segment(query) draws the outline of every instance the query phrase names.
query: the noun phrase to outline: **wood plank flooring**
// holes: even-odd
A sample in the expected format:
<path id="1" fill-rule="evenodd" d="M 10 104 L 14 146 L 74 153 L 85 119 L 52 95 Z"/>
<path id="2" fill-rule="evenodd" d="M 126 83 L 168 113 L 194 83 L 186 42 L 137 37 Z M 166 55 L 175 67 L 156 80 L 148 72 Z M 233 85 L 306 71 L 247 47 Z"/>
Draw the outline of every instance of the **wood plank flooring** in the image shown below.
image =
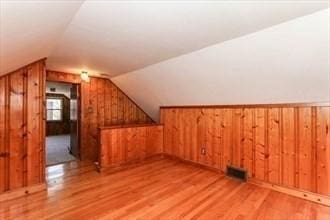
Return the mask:
<path id="1" fill-rule="evenodd" d="M 116 172 L 97 173 L 93 164 L 86 162 L 73 162 L 66 164 L 53 166 L 47 168 L 48 191 L 9 201 L 0 204 L 0 219 L 29 219 L 33 220 L 40 219 L 129 219 L 205 219 L 209 220 L 216 219 L 293 219 L 297 220 L 304 219 L 330 219 L 330 208 L 253 185 L 234 180 L 214 172 L 168 159 L 155 158 L 149 160 L 144 163 Z"/>

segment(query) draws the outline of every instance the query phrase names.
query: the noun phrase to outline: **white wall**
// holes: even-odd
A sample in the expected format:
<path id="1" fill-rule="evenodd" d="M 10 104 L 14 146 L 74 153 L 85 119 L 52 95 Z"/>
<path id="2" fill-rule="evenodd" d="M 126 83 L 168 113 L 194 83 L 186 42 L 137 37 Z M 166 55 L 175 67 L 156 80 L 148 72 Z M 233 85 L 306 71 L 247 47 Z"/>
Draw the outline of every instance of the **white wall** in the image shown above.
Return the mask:
<path id="1" fill-rule="evenodd" d="M 218 44 L 135 71 L 111 79 L 124 91 L 131 97 L 147 112 L 157 120 L 160 106 L 168 105 L 237 104 L 278 103 L 307 102 L 326 102 L 330 101 L 329 34 L 329 9 L 309 15 L 248 35 Z"/>
<path id="2" fill-rule="evenodd" d="M 83 0 L 49 1 L 6 1 L 0 0 L 0 75 L 6 74 L 30 63 L 50 55 L 52 50 L 56 46 L 67 26 L 83 2 Z"/>

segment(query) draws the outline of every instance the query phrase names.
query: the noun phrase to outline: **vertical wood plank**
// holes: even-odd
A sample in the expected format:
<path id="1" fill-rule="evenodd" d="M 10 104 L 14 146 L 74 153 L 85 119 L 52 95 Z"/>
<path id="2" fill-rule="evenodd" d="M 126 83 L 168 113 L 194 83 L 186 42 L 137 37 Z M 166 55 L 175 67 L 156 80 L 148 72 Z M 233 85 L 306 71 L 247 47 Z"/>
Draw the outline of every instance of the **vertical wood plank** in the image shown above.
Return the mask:
<path id="1" fill-rule="evenodd" d="M 127 161 L 131 161 L 135 159 L 134 155 L 136 154 L 134 150 L 135 150 L 135 144 L 133 136 L 134 137 L 133 131 L 134 131 L 133 129 L 135 128 L 127 128 L 126 131 L 127 139 L 126 137 L 127 141 L 126 144 L 127 150 Z"/>
<path id="2" fill-rule="evenodd" d="M 10 159 L 9 174 L 10 172 L 9 185 L 10 190 L 18 188 L 23 186 L 23 181 L 24 167 L 23 160 L 24 154 L 23 150 L 24 144 L 24 111 L 23 107 L 24 97 L 24 90 L 23 86 L 24 82 L 24 74 L 23 69 L 13 73 L 9 76 L 10 82 L 10 100 L 9 104 L 10 108 L 9 117 L 9 139 Z"/>
<path id="3" fill-rule="evenodd" d="M 253 109 L 249 109 L 245 108 L 242 113 L 243 124 L 244 124 L 243 128 L 243 132 L 242 139 L 241 138 L 242 143 L 241 144 L 244 150 L 243 151 L 243 156 L 242 154 L 243 162 L 242 166 L 248 172 L 248 176 L 251 177 L 253 172 L 253 122 Z"/>
<path id="4" fill-rule="evenodd" d="M 105 83 L 105 89 L 104 87 L 105 92 L 104 96 L 105 104 L 105 116 L 104 114 L 105 120 L 105 125 L 111 125 L 112 121 L 111 120 L 111 89 L 111 82 L 108 80 L 106 80 Z"/>
<path id="5" fill-rule="evenodd" d="M 330 196 L 330 107 L 317 107 L 316 120 L 316 148 L 317 174 L 316 178 L 317 182 L 317 193 L 318 193 Z"/>
<path id="6" fill-rule="evenodd" d="M 174 109 L 172 112 L 173 116 L 173 120 L 174 120 L 172 124 L 172 154 L 176 155 L 174 156 L 179 156 L 179 143 L 180 139 L 179 126 L 179 111 L 178 109 Z"/>
<path id="7" fill-rule="evenodd" d="M 317 111 L 316 107 L 311 107 L 311 189 L 309 189 L 313 192 L 316 192 L 317 190 L 317 139 L 317 119 L 316 117 Z"/>
<path id="8" fill-rule="evenodd" d="M 232 143 L 233 151 L 232 158 L 233 158 L 232 162 L 234 166 L 239 167 L 243 167 L 242 161 L 241 160 L 243 156 L 243 149 L 241 145 L 242 125 L 241 123 L 242 111 L 241 109 L 233 109 L 233 113 L 232 118 L 233 116 L 232 127 Z"/>
<path id="9" fill-rule="evenodd" d="M 268 120 L 268 151 L 269 155 L 268 160 L 268 177 L 270 182 L 278 184 L 280 183 L 280 154 L 281 156 L 280 147 L 281 143 L 280 142 L 280 113 L 278 108 L 271 108 L 269 109 Z"/>
<path id="10" fill-rule="evenodd" d="M 43 61 L 38 63 L 39 67 L 39 78 L 40 76 L 39 83 L 39 111 L 40 113 L 39 118 L 40 116 L 39 123 L 40 123 L 39 128 L 39 155 L 40 165 L 39 170 L 40 175 L 39 178 L 39 182 L 41 183 L 45 182 L 45 178 L 46 158 L 46 142 L 45 144 L 46 136 L 46 99 L 45 95 L 46 87 L 46 69 L 45 60 L 41 60 Z"/>
<path id="11" fill-rule="evenodd" d="M 299 172 L 299 188 L 302 189 L 311 191 L 312 189 L 312 133 L 312 112 L 310 107 L 299 108 L 298 134 L 299 138 L 298 147 Z"/>
<path id="12" fill-rule="evenodd" d="M 191 115 L 191 125 L 190 123 L 191 129 L 191 138 L 192 136 L 191 145 L 191 157 L 192 161 L 197 161 L 198 159 L 199 150 L 198 143 L 198 127 L 199 115 L 200 111 L 197 109 L 192 109 L 190 113 Z"/>
<path id="13" fill-rule="evenodd" d="M 265 180 L 265 167 L 266 147 L 266 126 L 265 128 L 266 120 L 266 113 L 265 109 L 261 108 L 257 108 L 256 110 L 255 108 L 255 126 L 254 124 L 255 130 L 255 178 L 259 179 L 260 180 Z"/>
<path id="14" fill-rule="evenodd" d="M 4 155 L 8 152 L 6 144 L 6 136 L 5 138 L 6 124 L 6 92 L 7 94 L 6 88 L 7 80 L 7 76 L 5 77 L 0 77 L 0 154 Z M 6 163 L 7 157 L 3 156 L 4 157 L 0 157 L 0 193 L 5 191 L 6 189 L 6 182 L 7 170 Z"/>
<path id="15" fill-rule="evenodd" d="M 163 147 L 163 126 L 158 126 L 152 127 L 154 126 L 150 126 L 146 127 L 146 149 L 146 156 L 151 156 L 155 154 L 159 154 L 163 152 L 162 145 Z"/>
<path id="16" fill-rule="evenodd" d="M 213 166 L 224 171 L 221 166 L 223 163 L 223 143 L 222 130 L 223 112 L 219 109 L 215 109 L 214 112 L 214 126 L 213 145 L 214 149 L 213 158 Z"/>
<path id="17" fill-rule="evenodd" d="M 118 107 L 117 112 L 117 116 L 118 120 L 117 123 L 120 124 L 124 124 L 124 95 L 119 89 L 117 93 L 118 100 L 117 109 Z M 143 121 L 145 120 L 140 120 Z M 142 117 L 141 115 L 140 117 Z"/>
<path id="18" fill-rule="evenodd" d="M 113 85 L 112 84 L 111 91 L 111 116 L 112 124 L 118 124 L 118 89 Z"/>
<path id="19" fill-rule="evenodd" d="M 162 118 L 164 120 L 160 122 L 163 124 L 164 124 L 164 152 L 168 154 L 173 153 L 171 152 L 172 138 L 172 123 L 171 125 L 172 119 L 171 121 L 172 115 L 172 111 L 166 111 L 162 112 Z"/>
<path id="20" fill-rule="evenodd" d="M 136 159 L 140 160 L 142 160 L 147 157 L 146 151 L 147 153 L 146 145 L 147 141 L 146 140 L 146 127 L 138 127 L 136 130 L 136 135 L 138 140 L 137 145 L 137 147 L 139 151 L 139 157 Z"/>
<path id="21" fill-rule="evenodd" d="M 95 77 L 90 79 L 89 102 L 90 103 L 89 110 L 89 128 L 88 133 L 86 138 L 88 138 L 88 148 L 87 152 L 88 158 L 97 158 L 97 145 L 98 129 L 97 131 L 98 125 L 98 85 L 98 81 Z"/>
<path id="22" fill-rule="evenodd" d="M 232 137 L 232 115 L 233 113 L 231 109 L 222 109 L 223 113 L 222 131 L 223 137 L 223 150 L 224 148 L 223 154 L 223 158 L 224 158 L 222 167 L 225 169 L 227 165 L 232 165 L 232 156 L 233 152 Z"/>
<path id="23" fill-rule="evenodd" d="M 88 159 L 89 139 L 89 135 L 88 135 L 90 123 L 90 117 L 89 119 L 90 111 L 92 111 L 90 100 L 90 83 L 83 82 L 81 85 L 81 118 L 80 122 L 81 126 L 80 130 L 81 132 L 80 149 L 81 159 L 84 160 Z"/>
<path id="24" fill-rule="evenodd" d="M 215 164 L 214 157 L 216 132 L 215 134 L 214 108 L 209 108 L 208 109 L 204 109 L 205 125 L 205 146 L 206 152 L 203 158 L 203 162 L 205 165 L 212 166 Z"/>
<path id="25" fill-rule="evenodd" d="M 97 83 L 97 120 L 97 126 L 100 127 L 105 125 L 105 88 L 105 79 L 98 79 L 96 83 Z"/>
<path id="26" fill-rule="evenodd" d="M 118 130 L 115 130 L 111 132 L 111 164 L 113 165 L 117 165 L 120 161 L 119 157 L 119 153 L 120 149 L 118 147 L 118 138 L 119 140 L 118 136 L 119 134 Z"/>
<path id="27" fill-rule="evenodd" d="M 192 137 L 191 136 L 191 126 L 190 128 L 191 120 L 190 122 L 191 114 L 191 109 L 188 110 L 183 112 L 185 113 L 181 115 L 182 119 L 183 126 L 181 129 L 183 129 L 183 143 L 184 159 L 188 160 L 192 160 L 191 149 L 192 149 L 191 142 Z"/>
<path id="28" fill-rule="evenodd" d="M 196 150 L 197 156 L 197 161 L 201 163 L 203 163 L 205 160 L 205 156 L 201 154 L 201 152 L 202 148 L 206 148 L 206 121 L 205 110 L 203 109 L 199 109 L 197 113 L 198 114 L 197 123 L 197 152 Z"/>
<path id="29" fill-rule="evenodd" d="M 293 187 L 294 187 L 295 183 L 295 163 L 296 159 L 295 148 L 295 123 L 294 108 L 283 108 L 281 109 L 282 113 L 281 125 L 283 131 L 281 136 L 283 145 L 281 154 L 282 159 L 282 163 L 283 165 L 281 170 L 282 176 L 282 183 L 280 183 L 286 186 Z"/>
<path id="30" fill-rule="evenodd" d="M 100 153 L 99 159 L 100 165 L 101 167 L 105 167 L 107 164 L 111 164 L 111 160 L 110 162 L 109 157 L 111 155 L 110 150 L 112 147 L 110 142 L 109 144 L 109 139 L 111 139 L 111 130 L 107 131 L 100 132 L 100 148 L 99 155 Z"/>
<path id="31" fill-rule="evenodd" d="M 124 108 L 124 119 L 123 124 L 128 124 L 130 123 L 129 116 L 129 100 L 128 98 L 124 98 L 123 102 Z"/>
<path id="32" fill-rule="evenodd" d="M 40 108 L 40 103 L 42 103 L 42 94 L 39 93 L 39 88 L 41 85 L 41 81 L 39 73 L 39 66 L 35 65 L 28 68 L 27 71 L 27 87 L 26 91 L 27 109 L 26 135 L 27 153 L 26 157 L 27 161 L 27 168 L 26 172 L 27 178 L 27 185 L 35 184 L 39 182 L 40 170 L 39 168 L 40 164 L 40 157 L 39 153 L 41 149 L 40 146 L 40 139 L 39 135 L 42 132 L 40 128 L 42 118 L 39 116 L 42 115 L 42 108 Z"/>

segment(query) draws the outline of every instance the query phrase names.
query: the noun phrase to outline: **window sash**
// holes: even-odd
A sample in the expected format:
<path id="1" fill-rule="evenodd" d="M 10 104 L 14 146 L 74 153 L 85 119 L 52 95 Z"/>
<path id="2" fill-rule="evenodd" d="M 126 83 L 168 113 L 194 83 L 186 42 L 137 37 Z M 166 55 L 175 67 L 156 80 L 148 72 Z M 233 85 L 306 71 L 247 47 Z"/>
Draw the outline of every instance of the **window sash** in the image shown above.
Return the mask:
<path id="1" fill-rule="evenodd" d="M 61 98 L 47 98 L 46 101 L 47 121 L 62 121 L 63 119 L 63 99 Z M 53 101 L 53 102 L 50 100 L 55 100 L 58 102 Z"/>

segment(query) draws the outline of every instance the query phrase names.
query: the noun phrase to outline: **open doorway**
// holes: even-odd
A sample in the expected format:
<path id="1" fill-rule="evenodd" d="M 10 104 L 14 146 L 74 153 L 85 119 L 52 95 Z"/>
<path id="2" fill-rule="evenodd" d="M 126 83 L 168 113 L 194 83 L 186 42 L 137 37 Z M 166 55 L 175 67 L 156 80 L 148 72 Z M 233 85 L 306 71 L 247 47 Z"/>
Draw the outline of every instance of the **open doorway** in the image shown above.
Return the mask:
<path id="1" fill-rule="evenodd" d="M 46 152 L 46 164 L 47 166 L 64 163 L 76 160 L 80 158 L 79 133 L 79 114 L 80 102 L 79 95 L 80 89 L 78 84 L 65 83 L 59 82 L 53 82 L 47 81 L 46 84 Z"/>

